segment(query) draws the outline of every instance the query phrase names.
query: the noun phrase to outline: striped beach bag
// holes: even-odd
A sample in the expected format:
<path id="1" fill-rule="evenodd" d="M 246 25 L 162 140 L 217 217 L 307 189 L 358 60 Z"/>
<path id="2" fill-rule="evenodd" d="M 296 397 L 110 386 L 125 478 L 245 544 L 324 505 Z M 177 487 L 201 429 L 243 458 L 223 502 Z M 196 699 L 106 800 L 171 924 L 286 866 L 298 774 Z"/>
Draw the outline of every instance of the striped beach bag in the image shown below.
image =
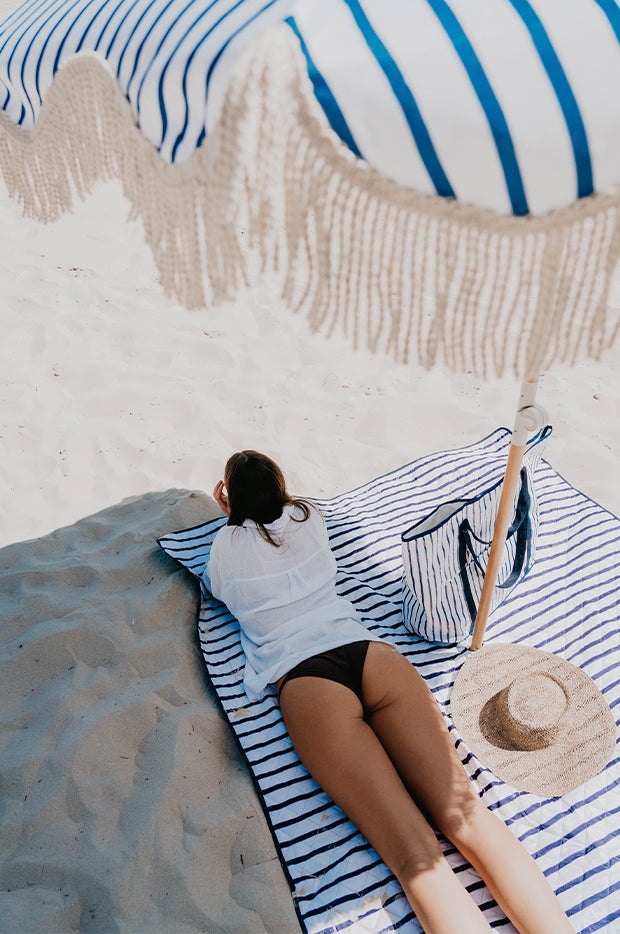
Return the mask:
<path id="1" fill-rule="evenodd" d="M 403 572 L 403 620 L 408 630 L 430 642 L 457 644 L 472 634 L 485 574 L 502 487 L 505 459 L 493 455 L 479 467 L 494 480 L 477 496 L 443 503 L 402 534 Z M 523 459 L 520 486 L 515 496 L 514 517 L 509 528 L 491 607 L 491 613 L 502 603 L 532 567 L 538 531 L 538 509 L 533 475 L 552 429 L 549 425 L 528 443 Z"/>

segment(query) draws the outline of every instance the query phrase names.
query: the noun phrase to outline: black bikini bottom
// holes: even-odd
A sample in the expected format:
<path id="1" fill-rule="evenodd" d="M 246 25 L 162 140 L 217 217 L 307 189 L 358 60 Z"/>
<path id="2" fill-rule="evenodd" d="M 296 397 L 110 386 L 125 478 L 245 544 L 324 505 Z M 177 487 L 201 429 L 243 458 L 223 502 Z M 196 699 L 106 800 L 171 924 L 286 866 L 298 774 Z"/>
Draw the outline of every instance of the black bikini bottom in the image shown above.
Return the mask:
<path id="1" fill-rule="evenodd" d="M 345 645 L 316 655 L 304 660 L 298 664 L 287 673 L 280 685 L 279 694 L 286 682 L 295 678 L 309 676 L 322 678 L 342 684 L 354 692 L 363 706 L 362 683 L 362 676 L 364 664 L 369 644 L 369 640 L 363 640 Z"/>

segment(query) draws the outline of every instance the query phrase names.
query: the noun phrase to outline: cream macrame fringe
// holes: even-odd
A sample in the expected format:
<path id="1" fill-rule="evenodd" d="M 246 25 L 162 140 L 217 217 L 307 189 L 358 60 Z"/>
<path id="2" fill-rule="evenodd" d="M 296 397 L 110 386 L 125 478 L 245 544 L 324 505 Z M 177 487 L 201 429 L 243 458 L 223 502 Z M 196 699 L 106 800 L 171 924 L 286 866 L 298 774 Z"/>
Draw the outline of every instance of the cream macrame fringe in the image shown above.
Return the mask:
<path id="1" fill-rule="evenodd" d="M 221 302 L 265 272 L 278 276 L 283 296 L 292 309 L 307 314 L 312 327 L 325 333 L 344 332 L 355 346 L 390 353 L 399 362 L 415 360 L 427 368 L 440 360 L 455 370 L 536 375 L 554 361 L 573 362 L 582 354 L 596 358 L 613 342 L 620 326 L 620 301 L 609 288 L 620 257 L 620 192 L 583 199 L 566 209 L 538 218 L 505 217 L 461 203 L 400 188 L 354 157 L 332 132 L 314 98 L 298 42 L 285 25 L 268 30 L 241 57 L 229 89 L 221 119 L 201 148 L 182 164 L 167 165 L 137 128 L 132 111 L 106 64 L 91 52 L 74 57 L 58 72 L 33 129 L 25 132 L 0 113 L 0 161 L 9 193 L 21 202 L 25 213 L 47 222 L 72 209 L 74 193 L 84 198 L 96 181 L 119 177 L 134 214 L 140 217 L 166 293 L 191 308 Z"/>

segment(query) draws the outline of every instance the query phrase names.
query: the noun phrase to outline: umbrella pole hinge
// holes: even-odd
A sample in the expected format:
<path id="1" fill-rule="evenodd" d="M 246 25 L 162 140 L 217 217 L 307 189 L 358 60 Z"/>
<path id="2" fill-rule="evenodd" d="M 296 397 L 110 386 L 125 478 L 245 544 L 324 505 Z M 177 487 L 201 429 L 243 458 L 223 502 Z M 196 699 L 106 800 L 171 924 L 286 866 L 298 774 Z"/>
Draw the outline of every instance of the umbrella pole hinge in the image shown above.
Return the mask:
<path id="1" fill-rule="evenodd" d="M 538 432 L 548 424 L 548 413 L 544 407 L 538 404 L 525 406 L 517 411 L 513 433 L 513 443 L 521 445 L 527 443 L 528 436 L 533 433 Z"/>
<path id="2" fill-rule="evenodd" d="M 541 430 L 548 424 L 548 414 L 545 408 L 535 401 L 538 384 L 538 379 L 528 379 L 523 382 L 514 424 L 512 444 L 519 446 L 525 446 L 530 435 Z"/>

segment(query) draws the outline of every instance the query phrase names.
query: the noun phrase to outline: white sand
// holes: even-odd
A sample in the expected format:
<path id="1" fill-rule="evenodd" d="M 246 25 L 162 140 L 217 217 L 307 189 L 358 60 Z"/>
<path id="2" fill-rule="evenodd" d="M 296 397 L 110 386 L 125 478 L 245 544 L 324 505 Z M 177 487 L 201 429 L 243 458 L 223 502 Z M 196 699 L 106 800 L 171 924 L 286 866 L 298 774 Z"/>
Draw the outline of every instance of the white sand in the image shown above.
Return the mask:
<path id="1" fill-rule="evenodd" d="M 348 341 L 309 334 L 306 322 L 281 305 L 268 284 L 247 293 L 236 302 L 202 311 L 188 311 L 166 299 L 158 286 L 151 257 L 142 240 L 140 223 L 127 223 L 128 206 L 115 185 L 103 186 L 72 215 L 49 228 L 24 219 L 0 185 L 0 307 L 4 324 L 1 424 L 6 496 L 0 521 L 0 545 L 40 535 L 135 494 L 170 487 L 198 488 L 210 493 L 228 455 L 240 447 L 257 447 L 274 455 L 287 470 L 293 489 L 317 495 L 331 495 L 356 486 L 422 454 L 475 441 L 500 425 L 512 426 L 520 381 L 511 376 L 482 383 L 474 377 L 398 366 L 389 359 L 351 352 Z M 538 400 L 547 407 L 555 431 L 548 458 L 565 477 L 610 509 L 620 514 L 620 491 L 614 481 L 620 431 L 620 366 L 617 348 L 607 354 L 605 362 L 557 368 L 543 377 Z"/>
<path id="2" fill-rule="evenodd" d="M 430 451 L 471 443 L 504 423 L 511 427 L 519 382 L 511 377 L 482 384 L 471 376 L 407 369 L 382 358 L 352 353 L 341 336 L 330 342 L 309 334 L 305 323 L 280 305 L 267 282 L 227 306 L 189 313 L 163 297 L 138 223 L 126 223 L 127 207 L 116 185 L 102 187 L 70 217 L 48 229 L 23 219 L 0 185 L 1 442 L 2 500 L 0 551 L 3 812 L 0 827 L 0 931 L 291 932 L 298 929 L 288 890 L 247 771 L 215 706 L 194 641 L 196 589 L 154 545 L 155 536 L 209 517 L 215 507 L 207 496 L 178 491 L 211 491 L 229 454 L 243 446 L 266 450 L 284 466 L 294 491 L 323 497 L 342 492 Z M 616 513 L 620 513 L 618 478 L 620 431 L 620 368 L 615 351 L 602 363 L 557 369 L 544 377 L 540 394 L 555 430 L 546 457 L 569 481 Z"/>

